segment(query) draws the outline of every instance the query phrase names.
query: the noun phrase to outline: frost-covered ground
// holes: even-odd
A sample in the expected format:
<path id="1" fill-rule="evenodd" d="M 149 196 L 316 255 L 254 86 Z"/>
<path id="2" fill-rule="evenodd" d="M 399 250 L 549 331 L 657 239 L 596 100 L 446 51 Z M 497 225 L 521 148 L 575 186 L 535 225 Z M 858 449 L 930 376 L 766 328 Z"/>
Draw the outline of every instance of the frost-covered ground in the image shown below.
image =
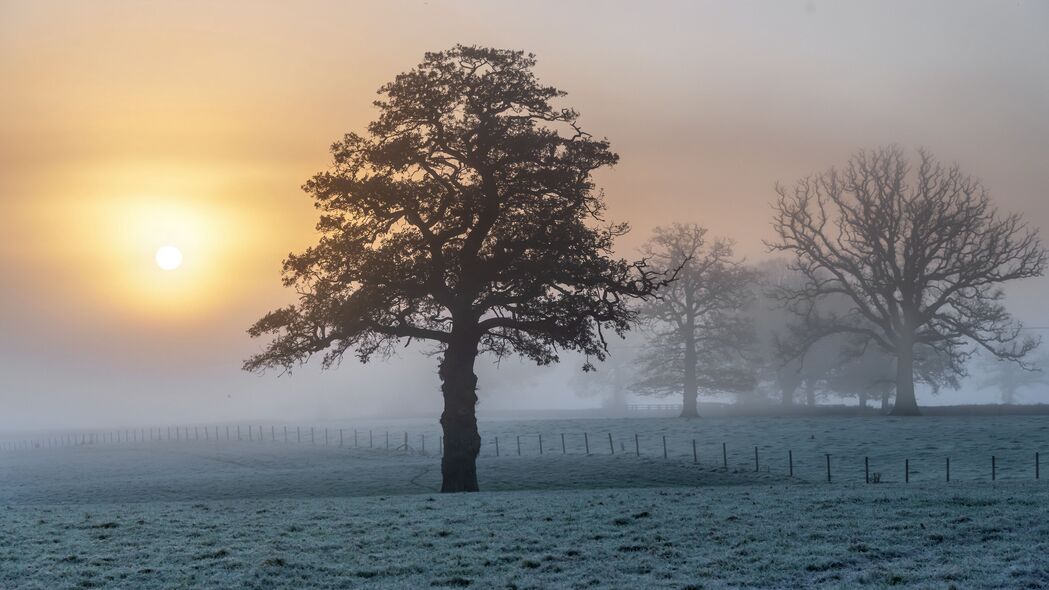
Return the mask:
<path id="1" fill-rule="evenodd" d="M 774 484 L 717 487 L 498 492 L 450 496 L 431 494 L 395 496 L 7 506 L 0 513 L 0 586 L 6 588 L 456 588 L 667 588 L 812 587 L 1043 588 L 1049 586 L 1049 526 L 1046 487 L 1019 483 L 943 486 Z"/>
<path id="2" fill-rule="evenodd" d="M 153 441 L 0 452 L 0 588 L 305 588 L 564 588 L 878 587 L 1049 588 L 1049 480 L 1033 480 L 1033 452 L 1049 449 L 1049 419 L 1036 417 L 934 418 L 905 420 L 878 418 L 730 418 L 690 421 L 663 419 L 484 422 L 485 452 L 479 462 L 482 494 L 439 496 L 439 458 L 430 453 L 385 451 L 385 432 L 407 431 L 417 440 L 429 425 L 414 420 L 368 424 L 376 449 L 334 445 L 338 425 L 328 424 L 330 445 L 276 441 Z M 862 457 L 872 457 L 872 471 L 884 472 L 881 485 L 863 485 Z M 785 448 L 794 451 L 796 479 L 786 478 Z M 825 453 L 832 454 L 834 483 L 825 483 Z M 999 457 L 999 481 L 990 482 L 990 455 Z M 902 459 L 911 458 L 912 483 L 903 484 Z M 952 457 L 952 482 L 944 482 L 942 458 Z M 721 442 L 729 449 L 729 470 L 721 466 Z M 590 432 L 591 456 L 586 456 L 581 432 Z M 691 439 L 696 438 L 700 464 L 692 464 Z M 753 446 L 759 446 L 760 472 L 753 470 Z M 638 433 L 642 456 L 633 455 L 634 433 Z M 662 459 L 662 436 L 668 439 L 668 459 Z M 494 436 L 500 436 L 500 457 L 494 457 Z M 539 432 L 544 436 L 544 455 L 538 456 Z M 516 436 L 522 435 L 522 455 L 517 455 Z"/>

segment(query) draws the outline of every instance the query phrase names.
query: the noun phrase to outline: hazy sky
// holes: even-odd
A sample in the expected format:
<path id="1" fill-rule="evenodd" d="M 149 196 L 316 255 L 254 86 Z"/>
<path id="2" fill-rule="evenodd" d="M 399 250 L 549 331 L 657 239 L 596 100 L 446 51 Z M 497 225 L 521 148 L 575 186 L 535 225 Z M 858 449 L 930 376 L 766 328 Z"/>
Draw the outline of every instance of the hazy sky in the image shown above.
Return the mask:
<path id="1" fill-rule="evenodd" d="M 299 185 L 328 163 L 327 147 L 345 131 L 361 130 L 376 113 L 371 106 L 377 87 L 418 62 L 424 52 L 462 43 L 525 49 L 537 54 L 540 79 L 564 89 L 588 132 L 608 137 L 623 159 L 616 169 L 600 174 L 613 218 L 630 221 L 635 231 L 621 246 L 629 256 L 654 225 L 693 220 L 737 241 L 739 250 L 753 260 L 764 256 L 773 184 L 842 163 L 854 149 L 889 143 L 925 147 L 982 179 L 1002 209 L 1024 212 L 1033 225 L 1049 230 L 1049 8 L 1045 2 L 532 2 L 528 4 L 434 0 L 393 2 L 60 2 L 0 0 L 0 403 L 0 427 L 153 422 L 282 416 L 302 419 L 411 406 L 438 411 L 436 360 L 407 351 L 396 366 L 347 363 L 326 375 L 307 368 L 288 378 L 241 374 L 240 361 L 263 343 L 249 341 L 244 329 L 263 312 L 291 300 L 278 281 L 280 260 L 313 241 L 314 211 Z M 483 407 L 550 406 L 564 399 L 563 383 L 579 364 L 534 372 L 511 362 L 481 375 Z M 1011 291 L 1016 314 L 1033 325 L 1049 325 L 1044 299 L 1049 281 L 1038 280 Z M 186 254 L 183 268 L 166 274 L 153 263 L 154 250 L 171 242 Z M 939 401 L 970 399 L 950 393 Z"/>

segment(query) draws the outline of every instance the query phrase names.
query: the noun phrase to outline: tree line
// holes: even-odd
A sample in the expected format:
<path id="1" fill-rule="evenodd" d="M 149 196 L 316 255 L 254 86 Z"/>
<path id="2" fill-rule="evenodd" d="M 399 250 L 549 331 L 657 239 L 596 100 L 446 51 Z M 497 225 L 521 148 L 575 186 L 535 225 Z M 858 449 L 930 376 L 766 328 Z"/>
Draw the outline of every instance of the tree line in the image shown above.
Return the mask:
<path id="1" fill-rule="evenodd" d="M 520 51 L 460 46 L 424 55 L 422 63 L 379 89 L 378 117 L 361 133 L 349 133 L 331 146 L 332 164 L 303 185 L 320 212 L 317 244 L 284 260 L 283 282 L 297 293 L 298 302 L 266 314 L 248 330 L 251 337 L 269 336 L 265 350 L 245 361 L 245 370 L 291 369 L 318 354 L 324 367 L 336 365 L 348 351 L 364 363 L 417 339 L 435 344 L 443 399 L 442 492 L 477 491 L 476 361 L 479 355 L 522 355 L 541 365 L 557 362 L 562 351 L 581 352 L 587 372 L 608 356 L 609 342 L 644 322 L 652 336 L 639 386 L 654 392 L 679 390 L 692 411 L 699 390 L 752 388 L 756 355 L 774 350 L 785 392 L 802 372 L 789 369 L 828 342 L 852 363 L 893 364 L 896 413 L 917 413 L 913 380 L 940 380 L 959 374 L 976 346 L 999 358 L 1022 364 L 1036 345 L 1003 308 L 1001 283 L 1042 274 L 1047 258 L 1036 234 L 1017 215 L 999 215 L 981 183 L 921 151 L 915 165 L 896 147 L 858 153 L 844 170 L 830 170 L 778 188 L 774 222 L 779 239 L 768 246 L 788 257 L 784 274 L 761 273 L 733 258 L 731 242 L 710 239 L 698 225 L 675 225 L 658 230 L 638 260 L 616 256 L 614 242 L 629 231 L 628 224 L 606 220 L 605 200 L 592 174 L 619 161 L 609 142 L 583 131 L 576 111 L 558 104 L 566 93 L 535 78 L 535 56 Z M 791 316 L 775 334 L 757 334 L 748 315 L 756 296 L 773 301 Z M 754 291 L 754 281 L 765 281 L 774 288 Z"/>

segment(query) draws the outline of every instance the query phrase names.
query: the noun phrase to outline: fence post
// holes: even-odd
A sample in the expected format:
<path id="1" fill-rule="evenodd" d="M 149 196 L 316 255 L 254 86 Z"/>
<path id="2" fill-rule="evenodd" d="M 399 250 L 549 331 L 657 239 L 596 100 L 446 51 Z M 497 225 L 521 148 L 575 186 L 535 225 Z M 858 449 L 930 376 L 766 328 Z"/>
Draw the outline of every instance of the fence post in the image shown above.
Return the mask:
<path id="1" fill-rule="evenodd" d="M 344 446 L 344 429 L 340 428 L 339 431 L 339 446 L 340 448 Z"/>
<path id="2" fill-rule="evenodd" d="M 369 429 L 369 448 L 374 448 L 373 445 L 373 431 Z"/>
<path id="3" fill-rule="evenodd" d="M 205 432 L 205 440 L 208 441 L 209 439 L 209 430 L 206 426 L 204 430 Z"/>
<path id="4" fill-rule="evenodd" d="M 311 439 L 311 444 L 315 444 L 315 429 L 311 425 L 310 429 Z"/>
<path id="5" fill-rule="evenodd" d="M 865 457 L 865 483 L 869 484 L 870 482 L 869 469 L 869 457 Z"/>
<path id="6" fill-rule="evenodd" d="M 565 438 L 565 434 L 561 432 L 560 436 L 561 438 L 562 448 L 563 454 L 566 454 Z"/>
<path id="7" fill-rule="evenodd" d="M 946 456 L 946 481 L 950 483 L 950 458 Z"/>
<path id="8" fill-rule="evenodd" d="M 423 433 L 424 434 L 420 434 L 420 441 L 421 445 L 420 449 L 421 453 L 425 455 L 425 434 Z"/>
<path id="9" fill-rule="evenodd" d="M 520 435 L 517 435 L 516 439 L 517 445 L 517 455 L 521 457 L 521 446 Z"/>
<path id="10" fill-rule="evenodd" d="M 996 457 L 992 455 L 992 481 L 996 481 Z"/>
<path id="11" fill-rule="evenodd" d="M 389 450 L 389 433 L 387 430 L 385 433 L 385 446 L 386 450 Z"/>
<path id="12" fill-rule="evenodd" d="M 404 434 L 404 446 L 406 453 L 408 450 L 408 434 L 406 431 Z"/>
<path id="13" fill-rule="evenodd" d="M 358 433 L 357 429 L 354 429 L 354 448 L 358 448 Z"/>
<path id="14" fill-rule="evenodd" d="M 698 464 L 698 455 L 697 450 L 696 439 L 692 439 L 692 445 L 694 464 Z"/>
<path id="15" fill-rule="evenodd" d="M 1037 481 L 1040 477 L 1040 461 L 1039 452 L 1035 452 L 1035 478 Z"/>
<path id="16" fill-rule="evenodd" d="M 728 467 L 727 458 L 727 443 L 723 442 L 723 466 L 726 471 L 727 471 Z"/>
<path id="17" fill-rule="evenodd" d="M 905 483 L 909 483 L 909 459 L 905 459 Z"/>
<path id="18" fill-rule="evenodd" d="M 286 425 L 284 425 L 283 428 L 283 438 L 285 443 L 289 442 L 288 441 L 288 430 Z"/>
<path id="19" fill-rule="evenodd" d="M 608 436 L 608 437 L 610 448 L 610 455 L 614 455 L 614 447 L 612 435 L 609 431 Z"/>
<path id="20" fill-rule="evenodd" d="M 541 433 L 538 434 L 539 454 L 543 456 L 543 448 L 542 437 Z"/>
<path id="21" fill-rule="evenodd" d="M 584 431 L 584 438 L 586 455 L 589 456 L 590 454 L 588 435 L 588 433 Z"/>
<path id="22" fill-rule="evenodd" d="M 495 436 L 494 440 L 495 444 L 496 457 L 500 457 L 499 445 L 499 441 L 498 436 Z"/>
<path id="23" fill-rule="evenodd" d="M 639 458 L 640 455 L 639 444 L 639 437 L 637 433 L 635 433 L 635 448 L 636 454 Z"/>
<path id="24" fill-rule="evenodd" d="M 792 450 L 788 450 L 789 475 L 789 477 L 793 478 L 794 474 L 793 465 L 793 461 Z"/>
<path id="25" fill-rule="evenodd" d="M 667 448 L 666 437 L 664 434 L 662 437 L 663 450 L 664 460 L 667 460 L 668 456 L 667 455 Z"/>
<path id="26" fill-rule="evenodd" d="M 831 478 L 831 458 L 830 454 L 826 454 L 827 476 L 827 483 L 831 483 L 832 479 Z"/>
<path id="27" fill-rule="evenodd" d="M 754 449 L 755 472 L 759 472 L 759 451 L 757 446 L 755 446 Z"/>

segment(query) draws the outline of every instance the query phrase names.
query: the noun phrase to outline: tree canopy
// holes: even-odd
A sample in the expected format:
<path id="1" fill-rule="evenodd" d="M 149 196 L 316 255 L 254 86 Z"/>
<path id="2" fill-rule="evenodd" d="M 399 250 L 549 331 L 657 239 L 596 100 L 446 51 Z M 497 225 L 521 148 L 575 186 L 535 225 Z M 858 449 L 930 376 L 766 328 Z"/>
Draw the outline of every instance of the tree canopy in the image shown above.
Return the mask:
<path id="1" fill-rule="evenodd" d="M 272 337 L 265 350 L 244 362 L 248 371 L 276 367 L 288 369 L 323 351 L 323 366 L 331 366 L 351 350 L 362 361 L 392 352 L 397 344 L 415 340 L 433 341 L 442 357 L 440 372 L 445 400 L 444 490 L 476 490 L 474 461 L 480 445 L 474 415 L 476 380 L 472 369 L 478 353 L 521 354 L 542 365 L 557 361 L 559 350 L 581 351 L 589 362 L 606 358 L 604 331 L 622 334 L 637 318 L 630 299 L 648 297 L 668 279 L 648 269 L 643 261 L 631 262 L 613 256 L 613 241 L 628 231 L 627 224 L 604 221 L 604 199 L 591 174 L 618 161 L 607 140 L 596 139 L 581 129 L 576 111 L 553 104 L 566 93 L 538 81 L 533 72 L 535 56 L 518 51 L 460 46 L 426 55 L 422 63 L 379 89 L 378 116 L 364 134 L 348 133 L 330 149 L 334 160 L 329 170 L 317 174 L 303 186 L 321 212 L 318 244 L 285 260 L 282 280 L 298 294 L 298 303 L 268 313 L 250 328 L 250 335 Z"/>
<path id="2" fill-rule="evenodd" d="M 926 351 L 957 368 L 976 349 L 982 349 L 999 358 L 1021 363 L 1038 341 L 1022 335 L 1022 326 L 1010 316 L 1003 304 L 1002 283 L 1042 275 L 1047 257 L 1035 230 L 1028 228 L 1019 215 L 1002 215 L 993 207 L 987 189 L 976 179 L 963 173 L 957 165 L 943 165 L 926 151 L 919 151 L 916 164 L 910 164 L 901 148 L 889 147 L 856 153 L 845 168 L 803 178 L 792 187 L 779 186 L 773 225 L 779 237 L 770 248 L 795 254 L 792 266 L 806 278 L 802 286 L 783 290 L 781 294 L 816 326 L 815 334 L 847 333 L 872 342 L 897 357 L 896 414 L 918 413 L 913 387 L 914 353 Z M 813 303 L 836 295 L 845 297 L 850 305 L 845 313 L 821 316 L 810 313 Z"/>

